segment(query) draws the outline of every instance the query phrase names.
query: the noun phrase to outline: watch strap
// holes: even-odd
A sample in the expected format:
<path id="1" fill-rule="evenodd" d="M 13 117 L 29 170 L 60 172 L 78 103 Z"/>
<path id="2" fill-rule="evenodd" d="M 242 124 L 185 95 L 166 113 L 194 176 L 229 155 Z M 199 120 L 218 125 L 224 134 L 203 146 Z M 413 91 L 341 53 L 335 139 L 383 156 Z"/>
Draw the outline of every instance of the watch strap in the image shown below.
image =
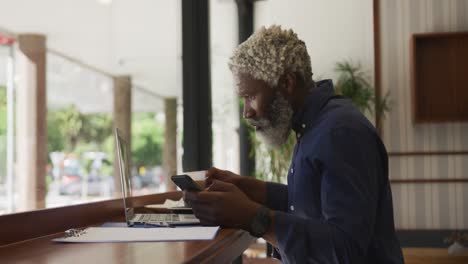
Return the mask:
<path id="1" fill-rule="evenodd" d="M 257 211 L 252 220 L 251 223 L 249 232 L 252 236 L 257 237 L 261 237 L 267 232 L 270 227 L 271 223 L 270 214 L 270 209 L 264 206 L 261 206 Z"/>

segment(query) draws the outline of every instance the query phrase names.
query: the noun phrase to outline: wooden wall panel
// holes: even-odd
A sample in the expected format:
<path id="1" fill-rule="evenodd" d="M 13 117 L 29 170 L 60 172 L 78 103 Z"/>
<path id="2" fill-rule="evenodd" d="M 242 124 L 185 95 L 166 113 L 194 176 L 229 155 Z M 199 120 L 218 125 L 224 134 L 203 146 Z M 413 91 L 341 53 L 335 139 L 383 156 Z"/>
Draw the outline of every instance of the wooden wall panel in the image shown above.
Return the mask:
<path id="1" fill-rule="evenodd" d="M 411 60 L 412 72 L 412 94 L 414 122 L 435 122 L 468 121 L 468 73 L 468 32 L 462 33 L 434 33 L 414 34 L 412 38 L 412 55 Z"/>
<path id="2" fill-rule="evenodd" d="M 412 119 L 411 58 L 411 38 L 413 34 L 436 32 L 451 32 L 468 31 L 468 0 L 396 0 L 388 1 L 380 0 L 379 19 L 381 82 L 381 95 L 390 92 L 392 103 L 392 110 L 382 122 L 383 140 L 389 152 L 401 154 L 390 156 L 390 178 L 395 179 L 448 179 L 457 178 L 468 179 L 468 123 L 452 122 L 433 124 L 414 124 Z M 411 228 L 438 229 L 443 227 L 452 228 L 468 228 L 468 183 L 415 183 L 411 184 L 393 183 L 392 187 L 394 200 L 396 226 L 400 229 Z M 424 155 L 429 151 L 433 155 Z M 453 154 L 446 155 L 448 151 Z M 408 155 L 403 153 L 413 153 Z"/>

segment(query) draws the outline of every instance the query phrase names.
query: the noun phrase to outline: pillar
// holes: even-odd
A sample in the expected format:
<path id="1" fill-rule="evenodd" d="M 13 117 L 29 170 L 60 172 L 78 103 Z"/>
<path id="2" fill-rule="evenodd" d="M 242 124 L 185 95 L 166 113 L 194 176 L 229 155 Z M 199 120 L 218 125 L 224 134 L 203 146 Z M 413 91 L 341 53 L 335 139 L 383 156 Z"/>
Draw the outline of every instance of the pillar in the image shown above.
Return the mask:
<path id="1" fill-rule="evenodd" d="M 183 157 L 183 171 L 205 170 L 212 166 L 212 124 L 210 62 L 209 49 L 210 45 L 209 38 L 209 0 L 182 0 L 182 42 L 183 63 L 182 67 L 183 77 L 183 146 L 184 150 Z"/>
<path id="2" fill-rule="evenodd" d="M 16 167 L 18 198 L 16 211 L 22 211 L 45 208 L 46 186 L 47 146 L 47 119 L 46 80 L 46 36 L 37 34 L 24 34 L 18 36 L 18 49 L 16 53 L 16 73 L 17 77 L 16 96 L 16 136 L 17 144 L 16 161 L 17 159 Z"/>
<path id="3" fill-rule="evenodd" d="M 131 116 L 132 112 L 131 107 L 131 87 L 132 89 L 131 77 L 127 75 L 113 77 L 114 92 L 113 115 L 114 127 L 119 129 L 123 135 L 126 139 L 128 144 L 128 151 L 131 152 Z M 115 189 L 114 194 L 121 193 L 121 187 L 120 172 L 116 153 L 114 150 L 114 185 Z M 128 159 L 129 168 L 131 168 L 131 154 L 129 152 Z M 114 144 L 115 150 L 118 148 Z"/>
<path id="4" fill-rule="evenodd" d="M 243 120 L 243 108 L 244 107 L 240 106 L 239 111 L 239 116 L 240 120 L 239 125 L 239 139 L 240 147 L 239 151 L 240 157 L 240 169 L 241 175 L 248 176 L 255 176 L 255 148 L 250 138 L 249 128 Z M 238 15 L 238 37 L 239 43 L 243 42 L 253 33 L 254 27 L 254 1 L 248 0 L 236 0 Z"/>

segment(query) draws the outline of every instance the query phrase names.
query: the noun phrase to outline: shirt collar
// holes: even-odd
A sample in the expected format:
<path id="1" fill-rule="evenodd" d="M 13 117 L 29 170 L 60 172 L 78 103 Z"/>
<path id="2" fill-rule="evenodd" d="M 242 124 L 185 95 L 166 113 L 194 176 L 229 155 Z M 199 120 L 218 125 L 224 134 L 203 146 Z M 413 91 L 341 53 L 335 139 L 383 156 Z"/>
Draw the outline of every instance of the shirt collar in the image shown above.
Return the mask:
<path id="1" fill-rule="evenodd" d="M 294 113 L 292 121 L 292 128 L 296 133 L 300 137 L 313 123 L 318 116 L 320 111 L 331 97 L 334 96 L 334 91 L 333 84 L 332 80 L 328 79 L 317 82 L 316 88 L 313 88 L 307 97 L 304 106 L 298 111 Z"/>

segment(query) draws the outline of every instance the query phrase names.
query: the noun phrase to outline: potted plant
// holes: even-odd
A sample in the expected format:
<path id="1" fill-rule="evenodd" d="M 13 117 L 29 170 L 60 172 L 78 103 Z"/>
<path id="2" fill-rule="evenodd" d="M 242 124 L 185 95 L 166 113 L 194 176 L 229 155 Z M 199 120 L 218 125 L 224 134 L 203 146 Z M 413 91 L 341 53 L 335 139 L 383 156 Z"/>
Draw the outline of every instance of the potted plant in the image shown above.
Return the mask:
<path id="1" fill-rule="evenodd" d="M 464 254 L 468 252 L 468 233 L 454 232 L 448 237 L 444 239 L 444 242 L 450 245 L 448 249 L 448 254 L 451 255 L 460 255 Z"/>
<path id="2" fill-rule="evenodd" d="M 374 114 L 382 119 L 386 112 L 390 111 L 389 92 L 383 98 L 377 98 L 374 92 L 374 88 L 370 83 L 370 77 L 366 75 L 360 63 L 355 64 L 349 61 L 337 62 L 335 69 L 339 74 L 338 80 L 335 86 L 336 93 L 342 95 L 351 99 L 355 105 L 361 112 L 366 113 Z"/>

